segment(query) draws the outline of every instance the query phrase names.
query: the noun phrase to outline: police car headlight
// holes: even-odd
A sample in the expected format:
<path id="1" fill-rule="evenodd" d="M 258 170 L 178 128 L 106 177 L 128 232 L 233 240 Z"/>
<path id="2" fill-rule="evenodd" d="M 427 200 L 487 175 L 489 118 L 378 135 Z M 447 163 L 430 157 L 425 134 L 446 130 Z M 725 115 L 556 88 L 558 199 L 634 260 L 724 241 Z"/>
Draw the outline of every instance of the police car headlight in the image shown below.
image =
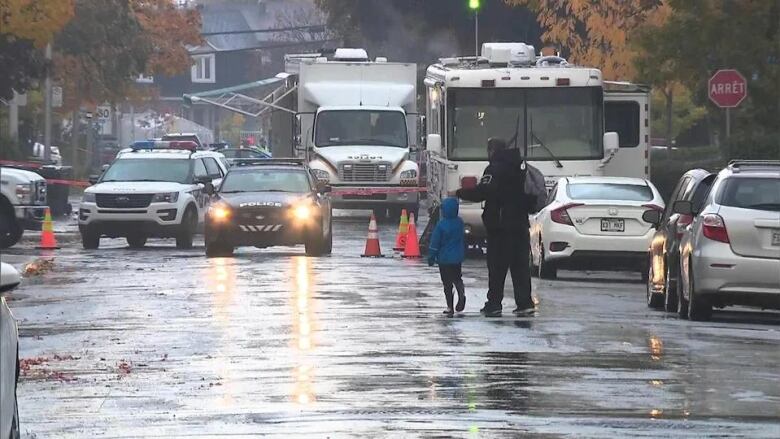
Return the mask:
<path id="1" fill-rule="evenodd" d="M 95 193 L 88 192 L 84 192 L 83 196 L 82 203 L 93 203 L 97 200 L 96 199 Z"/>
<path id="2" fill-rule="evenodd" d="M 310 205 L 305 204 L 301 204 L 293 207 L 293 214 L 296 219 L 303 221 L 310 219 L 312 215 L 312 209 Z"/>
<path id="3" fill-rule="evenodd" d="M 208 212 L 210 218 L 217 222 L 222 222 L 227 220 L 231 217 L 232 213 L 230 208 L 223 204 L 216 204 L 211 207 Z"/>
<path id="4" fill-rule="evenodd" d="M 156 202 L 173 203 L 177 202 L 179 194 L 178 192 L 173 192 L 169 193 L 159 193 L 154 195 L 151 202 Z"/>
<path id="5" fill-rule="evenodd" d="M 328 182 L 329 182 L 330 178 L 330 174 L 327 171 L 318 169 L 314 169 L 312 170 L 315 176 L 319 181 Z"/>

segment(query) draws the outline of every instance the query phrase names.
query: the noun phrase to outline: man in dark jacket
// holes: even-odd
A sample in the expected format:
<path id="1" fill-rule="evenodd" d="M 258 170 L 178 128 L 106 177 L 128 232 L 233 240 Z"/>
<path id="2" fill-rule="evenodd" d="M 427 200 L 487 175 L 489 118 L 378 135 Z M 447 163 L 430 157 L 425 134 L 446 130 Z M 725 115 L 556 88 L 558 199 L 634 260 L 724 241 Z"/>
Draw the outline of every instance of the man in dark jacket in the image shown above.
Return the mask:
<path id="1" fill-rule="evenodd" d="M 511 272 L 514 289 L 514 296 L 517 308 L 513 311 L 517 314 L 532 314 L 535 310 L 531 295 L 531 285 L 529 263 L 530 240 L 529 236 L 528 201 L 524 189 L 525 174 L 521 169 L 521 160 L 517 150 L 508 148 L 507 143 L 503 139 L 491 138 L 488 142 L 488 153 L 490 162 L 477 186 L 473 188 L 461 188 L 456 193 L 457 197 L 469 201 L 485 203 L 482 217 L 487 233 L 487 258 L 489 282 L 487 301 L 481 312 L 488 316 L 497 316 L 501 314 L 504 288 L 507 272 Z"/>

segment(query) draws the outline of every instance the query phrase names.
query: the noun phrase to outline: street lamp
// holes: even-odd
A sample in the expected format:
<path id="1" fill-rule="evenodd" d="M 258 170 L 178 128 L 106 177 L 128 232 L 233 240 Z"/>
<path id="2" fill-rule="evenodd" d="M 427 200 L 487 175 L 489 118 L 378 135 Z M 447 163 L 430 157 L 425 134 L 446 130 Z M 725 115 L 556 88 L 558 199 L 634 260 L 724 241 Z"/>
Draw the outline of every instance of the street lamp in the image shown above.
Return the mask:
<path id="1" fill-rule="evenodd" d="M 474 11 L 475 23 L 475 56 L 479 58 L 479 32 L 478 19 L 480 7 L 480 0 L 470 0 L 468 5 L 470 10 Z"/>

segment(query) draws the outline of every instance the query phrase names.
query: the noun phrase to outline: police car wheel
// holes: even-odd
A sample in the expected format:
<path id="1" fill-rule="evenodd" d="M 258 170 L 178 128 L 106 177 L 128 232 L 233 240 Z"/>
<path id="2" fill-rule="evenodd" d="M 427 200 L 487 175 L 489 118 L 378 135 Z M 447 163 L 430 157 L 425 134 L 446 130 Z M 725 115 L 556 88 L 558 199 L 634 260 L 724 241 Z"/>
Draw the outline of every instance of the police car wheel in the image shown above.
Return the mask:
<path id="1" fill-rule="evenodd" d="M 16 244 L 22 238 L 23 230 L 18 224 L 14 216 L 14 213 L 12 209 L 3 209 L 0 213 L 0 249 L 8 248 Z"/>
<path id="2" fill-rule="evenodd" d="M 98 249 L 100 244 L 100 234 L 88 227 L 85 227 L 80 230 L 81 234 L 82 241 L 82 245 L 84 249 Z"/>
<path id="3" fill-rule="evenodd" d="M 142 235 L 131 235 L 126 237 L 129 247 L 134 248 L 143 248 L 147 241 L 147 237 Z"/>
<path id="4" fill-rule="evenodd" d="M 305 252 L 307 256 L 320 256 L 326 253 L 326 238 L 322 236 L 322 228 L 318 228 L 317 232 L 308 237 L 305 243 Z"/>
<path id="5" fill-rule="evenodd" d="M 193 238 L 197 224 L 197 212 L 190 206 L 185 211 L 179 231 L 176 237 L 176 247 L 180 249 L 187 249 L 192 248 Z"/>
<path id="6" fill-rule="evenodd" d="M 332 252 L 333 242 L 332 223 L 331 223 L 327 237 L 325 239 L 323 253 L 326 254 L 331 254 Z"/>

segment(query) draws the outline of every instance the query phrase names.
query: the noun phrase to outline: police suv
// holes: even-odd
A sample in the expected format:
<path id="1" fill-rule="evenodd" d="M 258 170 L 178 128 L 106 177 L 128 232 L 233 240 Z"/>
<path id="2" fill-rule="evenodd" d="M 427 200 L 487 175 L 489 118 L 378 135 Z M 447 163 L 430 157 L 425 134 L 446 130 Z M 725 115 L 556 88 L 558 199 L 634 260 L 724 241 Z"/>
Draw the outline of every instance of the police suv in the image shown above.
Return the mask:
<path id="1" fill-rule="evenodd" d="M 227 256 L 233 253 L 234 248 L 242 246 L 254 246 L 260 248 L 271 246 L 304 244 L 307 256 L 317 256 L 330 254 L 332 249 L 332 211 L 329 186 L 319 181 L 303 159 L 239 159 L 216 190 L 213 185 L 206 185 L 208 192 L 215 192 L 215 200 L 208 211 L 206 219 L 205 238 L 207 256 Z"/>
<path id="2" fill-rule="evenodd" d="M 131 147 L 120 152 L 115 160 L 85 193 L 79 211 L 79 228 L 84 249 L 95 249 L 99 247 L 101 237 L 125 237 L 130 247 L 135 248 L 143 247 L 149 237 L 175 238 L 177 248 L 191 248 L 195 232 L 202 226 L 211 197 L 204 191 L 204 186 L 209 183 L 219 184 L 227 171 L 223 156 L 216 152 L 198 150 L 195 141 L 144 141 L 134 143 Z"/>

